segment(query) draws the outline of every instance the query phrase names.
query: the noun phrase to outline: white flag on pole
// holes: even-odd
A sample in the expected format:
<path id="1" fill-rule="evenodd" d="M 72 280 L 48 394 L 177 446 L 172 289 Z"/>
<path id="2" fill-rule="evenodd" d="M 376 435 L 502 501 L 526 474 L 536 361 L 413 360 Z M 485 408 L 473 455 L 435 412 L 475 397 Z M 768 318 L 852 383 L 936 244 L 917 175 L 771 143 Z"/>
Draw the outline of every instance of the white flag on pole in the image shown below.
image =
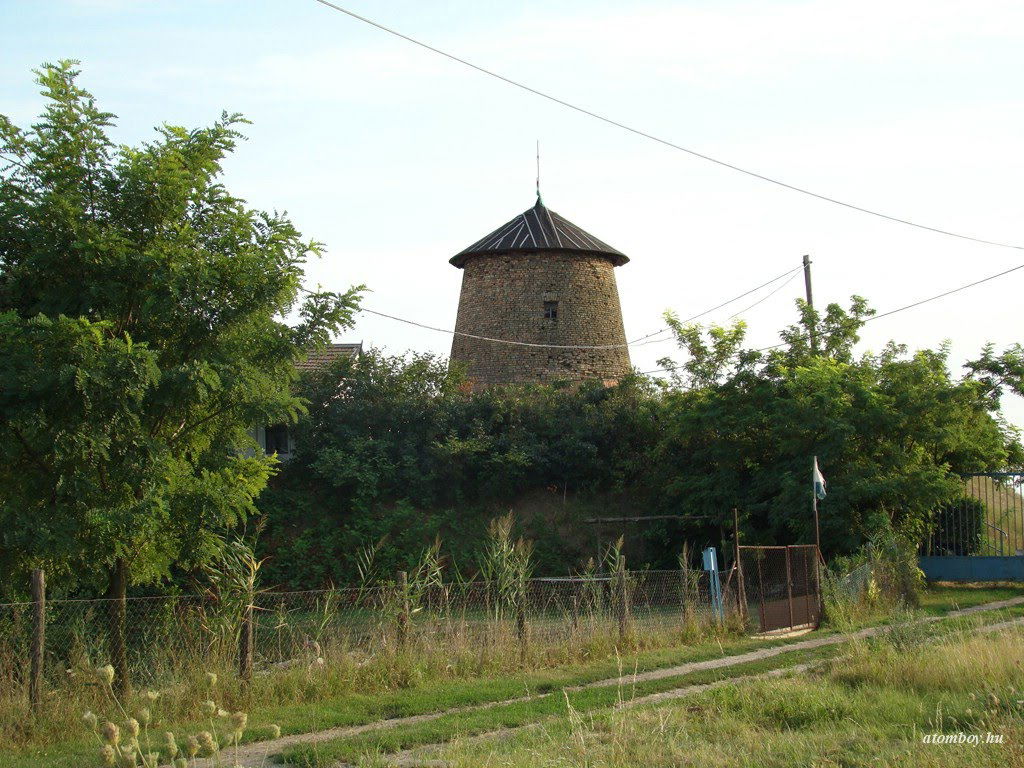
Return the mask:
<path id="1" fill-rule="evenodd" d="M 813 471 L 812 478 L 814 495 L 818 499 L 824 499 L 826 496 L 826 482 L 818 466 L 817 458 L 815 455 L 813 462 Z"/>

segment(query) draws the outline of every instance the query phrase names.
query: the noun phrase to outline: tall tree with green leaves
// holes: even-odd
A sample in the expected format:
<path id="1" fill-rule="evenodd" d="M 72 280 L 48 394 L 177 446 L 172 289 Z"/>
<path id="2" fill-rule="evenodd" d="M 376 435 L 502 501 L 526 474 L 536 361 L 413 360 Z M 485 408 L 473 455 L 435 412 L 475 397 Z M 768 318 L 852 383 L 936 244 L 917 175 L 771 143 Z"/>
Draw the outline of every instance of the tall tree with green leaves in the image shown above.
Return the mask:
<path id="1" fill-rule="evenodd" d="M 991 350 L 978 362 L 969 365 L 975 377 L 954 378 L 949 372 L 949 347 L 910 353 L 905 346 L 889 342 L 878 354 L 854 354 L 861 326 L 873 313 L 863 298 L 853 296 L 848 309 L 831 303 L 821 315 L 802 301 L 797 301 L 798 321 L 781 332 L 784 343 L 770 350 L 746 350 L 742 322 L 728 328 L 683 326 L 668 317 L 686 361 L 679 365 L 663 360 L 672 373 L 672 385 L 666 393 L 666 428 L 653 465 L 668 505 L 710 515 L 728 526 L 731 507 L 743 510 L 746 534 L 769 543 L 813 542 L 811 506 L 811 459 L 817 455 L 829 482 L 829 497 L 820 506 L 822 543 L 827 553 L 851 552 L 865 540 L 888 530 L 916 544 L 932 524 L 934 511 L 962 493 L 961 473 L 1002 469 L 1022 459 L 1018 434 L 1001 420 L 997 395 L 1000 386 L 1013 387 L 1016 358 L 1012 349 L 998 358 Z"/>
<path id="2" fill-rule="evenodd" d="M 35 565 L 47 567 L 55 584 L 100 581 L 119 607 L 131 583 L 160 580 L 173 566 L 196 567 L 217 554 L 227 534 L 245 520 L 275 466 L 250 437 L 251 426 L 295 419 L 304 406 L 293 392 L 296 360 L 351 323 L 360 290 L 305 293 L 301 287 L 304 261 L 321 252 L 320 243 L 305 241 L 285 215 L 251 210 L 220 183 L 223 159 L 235 148 L 243 118 L 226 113 L 210 127 L 191 130 L 169 124 L 158 128 L 155 140 L 137 147 L 118 146 L 109 135 L 114 116 L 98 109 L 92 95 L 78 85 L 77 62 L 65 61 L 35 71 L 47 104 L 38 122 L 24 130 L 0 115 L 0 360 L 0 576 L 9 577 Z M 110 652 L 121 681 L 127 685 L 123 611 L 116 607 L 111 618 Z"/>

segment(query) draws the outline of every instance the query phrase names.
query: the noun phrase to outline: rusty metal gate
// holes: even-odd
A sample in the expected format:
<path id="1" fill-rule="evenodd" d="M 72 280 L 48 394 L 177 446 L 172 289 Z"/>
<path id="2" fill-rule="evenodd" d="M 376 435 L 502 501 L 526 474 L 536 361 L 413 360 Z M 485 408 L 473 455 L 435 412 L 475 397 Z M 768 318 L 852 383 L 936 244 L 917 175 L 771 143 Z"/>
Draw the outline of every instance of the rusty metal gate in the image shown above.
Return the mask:
<path id="1" fill-rule="evenodd" d="M 814 544 L 781 546 L 738 546 L 739 562 L 739 594 L 740 610 L 749 616 L 758 618 L 761 631 L 766 632 L 819 626 L 822 607 L 818 548 Z"/>

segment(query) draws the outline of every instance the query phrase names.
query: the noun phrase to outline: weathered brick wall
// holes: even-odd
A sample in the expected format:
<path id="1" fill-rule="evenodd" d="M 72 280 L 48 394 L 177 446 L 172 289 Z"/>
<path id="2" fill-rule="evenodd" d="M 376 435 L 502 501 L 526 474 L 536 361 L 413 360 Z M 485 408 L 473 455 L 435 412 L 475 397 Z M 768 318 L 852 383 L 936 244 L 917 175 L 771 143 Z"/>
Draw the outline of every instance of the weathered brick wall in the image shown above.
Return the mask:
<path id="1" fill-rule="evenodd" d="M 456 328 L 458 332 L 544 344 L 589 346 L 626 343 L 613 265 L 608 258 L 576 253 L 547 251 L 534 253 L 520 253 L 474 256 L 465 264 Z M 464 363 L 475 386 L 570 379 L 595 378 L 613 382 L 630 370 L 628 349 L 576 350 L 517 346 L 454 336 L 451 359 Z M 544 318 L 544 302 L 558 301 L 558 319 Z"/>

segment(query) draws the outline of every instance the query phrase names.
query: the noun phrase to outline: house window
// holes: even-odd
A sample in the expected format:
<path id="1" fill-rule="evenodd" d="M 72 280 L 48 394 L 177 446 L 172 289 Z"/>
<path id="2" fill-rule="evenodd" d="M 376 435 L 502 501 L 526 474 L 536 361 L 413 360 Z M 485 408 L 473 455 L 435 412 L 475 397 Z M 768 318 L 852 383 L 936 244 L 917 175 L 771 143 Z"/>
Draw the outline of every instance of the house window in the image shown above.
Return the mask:
<path id="1" fill-rule="evenodd" d="M 543 304 L 543 315 L 545 319 L 555 320 L 558 316 L 558 301 L 545 301 Z"/>
<path id="2" fill-rule="evenodd" d="M 285 455 L 289 453 L 288 429 L 284 423 L 265 427 L 265 450 L 266 454 L 271 455 L 276 453 L 280 455 Z"/>

